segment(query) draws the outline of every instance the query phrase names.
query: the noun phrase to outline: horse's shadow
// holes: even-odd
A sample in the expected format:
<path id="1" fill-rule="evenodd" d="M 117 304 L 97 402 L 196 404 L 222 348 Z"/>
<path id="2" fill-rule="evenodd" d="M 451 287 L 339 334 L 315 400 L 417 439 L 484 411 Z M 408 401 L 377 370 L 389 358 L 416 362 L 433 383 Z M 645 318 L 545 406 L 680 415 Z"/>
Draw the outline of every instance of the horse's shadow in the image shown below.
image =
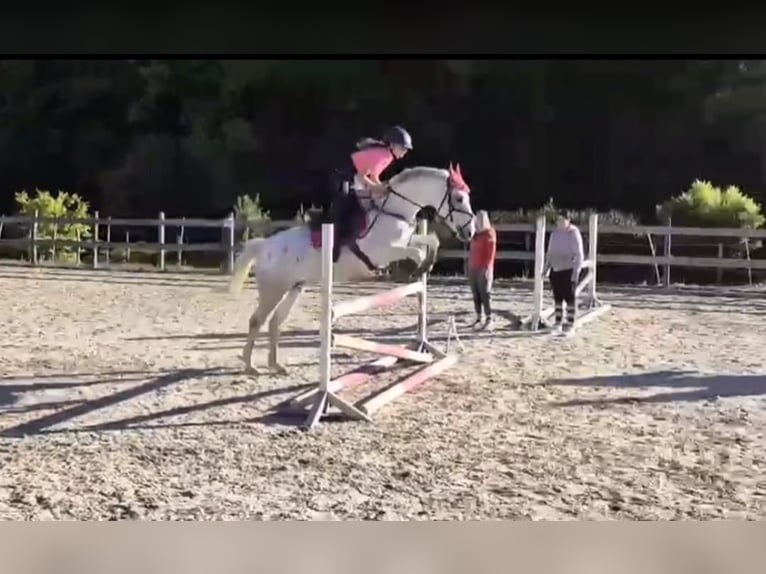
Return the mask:
<path id="1" fill-rule="evenodd" d="M 543 385 L 559 386 L 608 387 L 637 389 L 654 387 L 676 389 L 669 391 L 662 391 L 649 396 L 639 395 L 629 397 L 588 399 L 576 399 L 553 403 L 552 406 L 605 406 L 630 403 L 662 403 L 682 401 L 689 402 L 714 400 L 723 398 L 766 396 L 766 375 L 712 375 L 700 374 L 694 371 L 659 371 L 651 373 L 634 375 L 620 375 L 584 378 L 580 379 L 554 379 L 546 381 Z"/>

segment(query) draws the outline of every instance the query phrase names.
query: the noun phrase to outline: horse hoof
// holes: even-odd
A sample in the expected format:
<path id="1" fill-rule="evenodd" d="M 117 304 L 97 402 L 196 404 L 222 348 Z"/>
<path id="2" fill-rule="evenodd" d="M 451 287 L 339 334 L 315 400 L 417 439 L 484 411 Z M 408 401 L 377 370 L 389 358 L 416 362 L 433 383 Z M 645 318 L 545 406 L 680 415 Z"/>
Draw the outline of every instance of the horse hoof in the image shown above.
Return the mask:
<path id="1" fill-rule="evenodd" d="M 247 358 L 243 356 L 239 356 L 240 360 L 245 364 L 245 368 L 244 370 L 245 374 L 250 375 L 257 375 L 258 371 L 252 366 L 250 359 Z"/>
<path id="2" fill-rule="evenodd" d="M 288 373 L 287 369 L 282 365 L 278 363 L 274 363 L 268 366 L 277 374 L 280 375 L 287 375 Z"/>

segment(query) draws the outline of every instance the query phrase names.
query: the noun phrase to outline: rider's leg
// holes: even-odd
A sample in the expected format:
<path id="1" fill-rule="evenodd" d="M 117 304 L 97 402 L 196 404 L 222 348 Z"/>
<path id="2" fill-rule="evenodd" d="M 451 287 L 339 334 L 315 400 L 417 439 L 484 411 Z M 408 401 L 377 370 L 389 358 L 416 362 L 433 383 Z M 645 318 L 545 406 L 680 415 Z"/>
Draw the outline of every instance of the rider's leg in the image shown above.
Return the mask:
<path id="1" fill-rule="evenodd" d="M 347 243 L 350 232 L 351 225 L 349 224 L 349 220 L 352 216 L 353 207 L 352 202 L 353 198 L 345 194 L 339 194 L 334 203 L 333 219 L 334 229 L 333 262 L 337 262 L 339 258 L 342 247 Z"/>

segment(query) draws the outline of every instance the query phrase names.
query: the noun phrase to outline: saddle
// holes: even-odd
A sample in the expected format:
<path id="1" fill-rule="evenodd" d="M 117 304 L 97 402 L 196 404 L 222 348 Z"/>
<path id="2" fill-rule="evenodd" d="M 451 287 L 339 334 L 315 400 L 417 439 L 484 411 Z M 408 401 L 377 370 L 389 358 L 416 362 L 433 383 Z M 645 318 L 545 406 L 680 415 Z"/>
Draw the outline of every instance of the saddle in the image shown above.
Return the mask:
<path id="1" fill-rule="evenodd" d="M 312 238 L 312 243 L 315 248 L 321 248 L 321 228 L 324 223 L 332 223 L 337 226 L 340 225 L 349 225 L 348 221 L 339 221 L 346 206 L 341 203 L 333 206 L 327 210 L 313 210 L 308 212 L 308 220 L 307 224 Z M 353 239 L 347 242 L 346 247 L 367 266 L 370 271 L 376 272 L 380 270 L 359 247 L 356 238 L 367 228 L 368 224 L 366 209 L 359 223 L 359 227 L 351 232 Z M 352 197 L 340 195 L 334 200 L 337 202 L 355 201 Z"/>
<path id="2" fill-rule="evenodd" d="M 339 227 L 341 225 L 346 226 L 349 222 L 343 220 L 344 214 L 348 212 L 346 202 L 354 201 L 354 199 L 348 196 L 340 195 L 334 199 L 334 203 L 326 209 L 321 209 L 311 210 L 307 213 L 308 219 L 307 225 L 311 231 L 321 231 L 321 226 L 326 223 L 332 223 Z M 366 211 L 363 207 L 363 219 L 360 223 L 359 229 L 353 231 L 358 234 L 361 233 L 367 227 L 366 215 Z"/>
<path id="3" fill-rule="evenodd" d="M 326 223 L 334 223 L 333 220 L 332 213 L 328 210 L 315 209 L 307 211 L 306 214 L 308 219 L 307 223 L 308 227 L 311 232 L 321 232 L 322 225 Z"/>

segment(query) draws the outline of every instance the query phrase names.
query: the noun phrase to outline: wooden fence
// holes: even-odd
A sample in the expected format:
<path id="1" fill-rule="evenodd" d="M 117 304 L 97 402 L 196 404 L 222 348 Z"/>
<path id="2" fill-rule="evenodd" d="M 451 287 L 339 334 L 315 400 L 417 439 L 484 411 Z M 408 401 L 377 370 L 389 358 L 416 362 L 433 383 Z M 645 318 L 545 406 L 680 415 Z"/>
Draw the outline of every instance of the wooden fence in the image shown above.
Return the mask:
<path id="1" fill-rule="evenodd" d="M 71 248 L 75 250 L 75 262 L 81 264 L 82 251 L 90 252 L 92 268 L 97 269 L 102 261 L 109 265 L 111 252 L 117 249 L 124 250 L 128 261 L 132 253 L 142 253 L 157 254 L 157 266 L 164 272 L 169 254 L 177 253 L 177 264 L 181 264 L 183 253 L 219 253 L 224 255 L 223 271 L 231 273 L 237 246 L 236 236 L 238 231 L 249 229 L 255 234 L 271 232 L 295 225 L 296 221 L 248 221 L 244 219 L 237 219 L 232 215 L 223 219 L 166 218 L 162 211 L 156 219 L 126 219 L 108 217 L 100 218 L 97 211 L 92 218 L 55 218 L 31 216 L 0 216 L 0 249 L 4 246 L 28 250 L 28 260 L 35 266 L 40 262 L 39 248 L 50 248 L 54 256 L 57 248 Z M 184 242 L 186 230 L 195 229 L 219 229 L 221 239 L 217 242 Z M 89 238 L 63 239 L 57 236 L 57 230 L 66 226 L 81 225 L 90 227 Z M 130 228 L 155 228 L 157 242 L 131 241 Z M 15 238 L 3 238 L 3 230 L 14 226 L 18 230 L 24 230 L 24 236 Z M 116 227 L 127 228 L 124 241 L 112 241 L 112 230 Z M 178 228 L 175 242 L 166 241 L 168 228 Z M 47 224 L 52 227 L 51 237 L 41 237 L 40 227 Z"/>
<path id="2" fill-rule="evenodd" d="M 222 272 L 231 273 L 238 245 L 238 232 L 250 229 L 254 235 L 266 235 L 297 224 L 296 220 L 266 221 L 250 221 L 235 218 L 233 214 L 223 219 L 166 218 L 162 212 L 157 219 L 136 219 L 102 218 L 96 213 L 94 217 L 81 219 L 26 216 L 0 216 L 0 248 L 9 247 L 28 251 L 28 260 L 34 265 L 40 263 L 39 250 L 47 247 L 55 256 L 56 248 L 69 248 L 75 251 L 75 261 L 80 265 L 83 251 L 90 254 L 90 263 L 95 270 L 103 263 L 109 264 L 112 250 L 123 249 L 129 261 L 131 252 L 157 254 L 156 266 L 165 271 L 169 254 L 177 254 L 177 264 L 181 263 L 183 253 L 219 253 L 222 257 Z M 600 224 L 599 238 L 610 235 L 629 236 L 646 239 L 651 255 L 602 253 L 598 255 L 599 264 L 654 266 L 658 283 L 670 284 L 671 267 L 711 268 L 721 271 L 725 269 L 746 269 L 751 283 L 753 270 L 766 270 L 766 259 L 751 258 L 751 241 L 756 240 L 756 245 L 766 237 L 766 230 L 753 230 L 734 228 L 702 228 L 663 226 L 618 226 Z M 533 244 L 534 223 L 503 223 L 495 225 L 501 244 L 503 234 L 515 233 L 524 235 L 525 250 L 499 249 L 497 255 L 498 261 L 513 261 L 530 262 L 534 260 Z M 718 257 L 695 257 L 671 255 L 673 237 L 702 238 L 714 238 Z M 186 230 L 195 229 L 219 229 L 220 239 L 215 242 L 185 242 Z M 63 239 L 56 236 L 56 230 L 73 223 L 90 227 L 90 238 Z M 151 228 L 156 229 L 156 242 L 130 240 L 130 229 Z M 440 250 L 440 260 L 467 260 L 467 249 L 445 249 Z M 724 258 L 724 242 L 735 240 L 746 257 Z M 112 241 L 112 229 L 117 226 L 127 229 L 124 241 Z M 168 227 L 176 229 L 175 242 L 166 241 Z M 662 255 L 656 252 L 654 236 L 662 239 Z M 53 230 L 49 237 L 43 237 L 39 229 L 44 225 Z M 18 237 L 3 238 L 10 231 Z M 583 227 L 583 234 L 587 236 L 587 228 Z"/>
<path id="3" fill-rule="evenodd" d="M 760 245 L 766 237 L 766 229 L 675 227 L 669 223 L 663 226 L 657 225 L 622 226 L 598 224 L 599 248 L 604 244 L 602 238 L 609 235 L 626 236 L 646 239 L 651 255 L 604 253 L 599 249 L 598 264 L 653 266 L 658 283 L 663 283 L 666 287 L 671 284 L 671 267 L 706 268 L 719 270 L 718 279 L 720 283 L 720 272 L 726 269 L 745 269 L 748 273 L 748 280 L 752 284 L 752 270 L 766 270 L 766 259 L 750 258 L 753 248 Z M 525 233 L 525 250 L 497 250 L 497 260 L 523 261 L 534 262 L 533 242 L 535 223 L 499 223 L 494 226 L 498 234 L 498 240 L 501 244 L 501 233 Z M 717 249 L 717 257 L 680 256 L 672 254 L 673 237 L 698 238 L 715 239 L 711 242 Z M 725 241 L 730 242 L 735 239 L 745 257 L 728 258 L 724 256 Z M 440 253 L 440 259 L 468 258 L 468 249 L 442 249 Z M 662 255 L 657 255 L 655 236 L 662 238 Z M 587 237 L 587 225 L 579 226 L 584 237 Z M 703 245 L 697 242 L 696 247 L 710 247 L 711 244 Z"/>

